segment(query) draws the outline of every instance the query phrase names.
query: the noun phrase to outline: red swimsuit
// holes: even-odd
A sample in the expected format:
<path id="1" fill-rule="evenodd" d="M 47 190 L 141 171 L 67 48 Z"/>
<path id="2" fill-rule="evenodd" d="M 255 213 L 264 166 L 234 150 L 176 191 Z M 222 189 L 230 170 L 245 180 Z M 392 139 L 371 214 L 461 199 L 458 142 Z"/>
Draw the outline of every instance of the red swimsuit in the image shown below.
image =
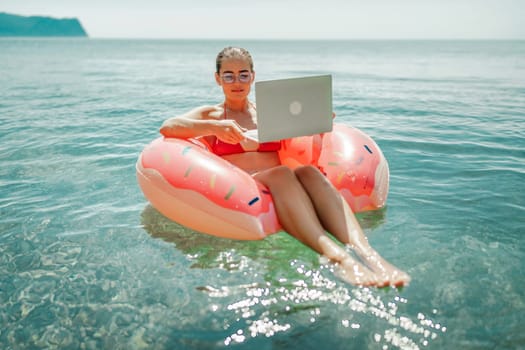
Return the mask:
<path id="1" fill-rule="evenodd" d="M 220 156 L 232 154 L 242 153 L 246 152 L 239 143 L 237 144 L 231 144 L 221 141 L 217 137 L 215 141 L 212 145 L 212 150 L 215 154 Z M 281 150 L 281 145 L 280 141 L 275 141 L 273 142 L 260 143 L 257 152 L 273 152 Z"/>
<path id="2" fill-rule="evenodd" d="M 217 155 L 221 156 L 226 155 L 242 153 L 246 152 L 242 147 L 240 143 L 236 144 L 230 144 L 222 141 L 216 138 L 212 145 L 212 152 Z M 273 152 L 281 150 L 281 141 L 274 141 L 272 142 L 260 143 L 257 152 Z M 226 108 L 224 111 L 224 119 L 226 119 Z"/>

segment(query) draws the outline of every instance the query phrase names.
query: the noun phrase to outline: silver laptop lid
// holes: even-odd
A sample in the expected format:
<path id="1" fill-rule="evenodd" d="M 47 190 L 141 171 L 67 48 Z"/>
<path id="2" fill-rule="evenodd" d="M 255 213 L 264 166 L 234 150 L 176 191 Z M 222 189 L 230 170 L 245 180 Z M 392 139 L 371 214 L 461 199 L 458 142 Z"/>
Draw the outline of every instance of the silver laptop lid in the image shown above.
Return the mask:
<path id="1" fill-rule="evenodd" d="M 255 83 L 255 88 L 259 143 L 301 136 L 312 135 L 332 131 L 332 79 L 331 74 L 305 77 L 275 80 L 259 81 Z"/>

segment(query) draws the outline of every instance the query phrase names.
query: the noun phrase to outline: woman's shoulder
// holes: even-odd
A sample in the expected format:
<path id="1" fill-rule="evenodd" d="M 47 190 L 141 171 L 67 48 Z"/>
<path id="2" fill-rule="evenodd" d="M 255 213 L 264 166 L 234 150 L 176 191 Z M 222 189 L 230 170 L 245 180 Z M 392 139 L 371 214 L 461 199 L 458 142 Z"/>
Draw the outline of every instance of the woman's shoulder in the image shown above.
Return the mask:
<path id="1" fill-rule="evenodd" d="M 203 118 L 208 119 L 220 119 L 223 117 L 224 113 L 224 109 L 222 104 L 219 104 L 215 105 L 210 105 L 202 106 L 201 109 L 201 113 Z"/>
<path id="2" fill-rule="evenodd" d="M 205 105 L 197 107 L 186 113 L 185 117 L 189 117 L 193 119 L 218 119 L 223 113 L 223 109 L 221 105 Z"/>
<path id="3" fill-rule="evenodd" d="M 222 109 L 222 107 L 219 103 L 218 105 L 203 105 L 195 108 L 190 111 L 191 112 L 202 112 L 200 113 L 208 112 L 220 109 Z"/>

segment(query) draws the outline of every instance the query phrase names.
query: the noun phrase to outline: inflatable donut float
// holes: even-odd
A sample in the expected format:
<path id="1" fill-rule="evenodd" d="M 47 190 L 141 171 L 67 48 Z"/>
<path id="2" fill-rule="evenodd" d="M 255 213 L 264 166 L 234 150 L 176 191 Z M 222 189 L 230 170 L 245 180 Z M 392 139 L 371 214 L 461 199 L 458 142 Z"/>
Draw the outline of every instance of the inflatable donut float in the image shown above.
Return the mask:
<path id="1" fill-rule="evenodd" d="M 152 206 L 169 219 L 194 230 L 204 233 L 225 238 L 245 240 L 257 240 L 280 231 L 281 228 L 269 190 L 247 173 L 211 152 L 206 143 L 198 139 L 181 139 L 160 137 L 147 145 L 141 153 L 136 164 L 138 182 L 145 196 Z M 387 161 L 376 143 L 367 135 L 358 129 L 340 124 L 334 124 L 333 131 L 322 135 L 306 136 L 283 140 L 279 156 L 282 164 L 292 168 L 303 165 L 312 165 L 318 167 L 343 196 L 354 212 L 359 212 L 378 209 L 385 205 L 389 186 L 389 170 Z"/>

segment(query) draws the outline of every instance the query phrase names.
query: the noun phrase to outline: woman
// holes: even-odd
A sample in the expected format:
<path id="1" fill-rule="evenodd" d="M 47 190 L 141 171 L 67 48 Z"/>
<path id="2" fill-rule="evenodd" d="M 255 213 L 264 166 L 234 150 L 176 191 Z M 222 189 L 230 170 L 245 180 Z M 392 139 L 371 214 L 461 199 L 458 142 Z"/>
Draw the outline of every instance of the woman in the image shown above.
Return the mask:
<path id="1" fill-rule="evenodd" d="M 349 206 L 338 192 L 318 169 L 312 166 L 304 166 L 293 170 L 280 164 L 277 151 L 281 148 L 279 142 L 258 143 L 244 136 L 243 132 L 257 128 L 256 109 L 254 104 L 249 101 L 248 96 L 255 77 L 252 58 L 248 51 L 242 48 L 227 47 L 217 55 L 215 79 L 217 84 L 223 88 L 224 101 L 216 105 L 198 107 L 182 115 L 167 119 L 159 130 L 164 137 L 189 138 L 204 137 L 212 147 L 215 153 L 249 173 L 256 179 L 268 187 L 272 195 L 280 222 L 285 231 L 337 264 L 341 277 L 352 284 L 380 286 L 392 285 L 399 286 L 407 284 L 410 278 L 407 274 L 388 263 L 370 246 Z M 327 235 L 326 230 L 342 243 L 352 246 L 361 261 L 355 260 L 347 251 Z"/>

